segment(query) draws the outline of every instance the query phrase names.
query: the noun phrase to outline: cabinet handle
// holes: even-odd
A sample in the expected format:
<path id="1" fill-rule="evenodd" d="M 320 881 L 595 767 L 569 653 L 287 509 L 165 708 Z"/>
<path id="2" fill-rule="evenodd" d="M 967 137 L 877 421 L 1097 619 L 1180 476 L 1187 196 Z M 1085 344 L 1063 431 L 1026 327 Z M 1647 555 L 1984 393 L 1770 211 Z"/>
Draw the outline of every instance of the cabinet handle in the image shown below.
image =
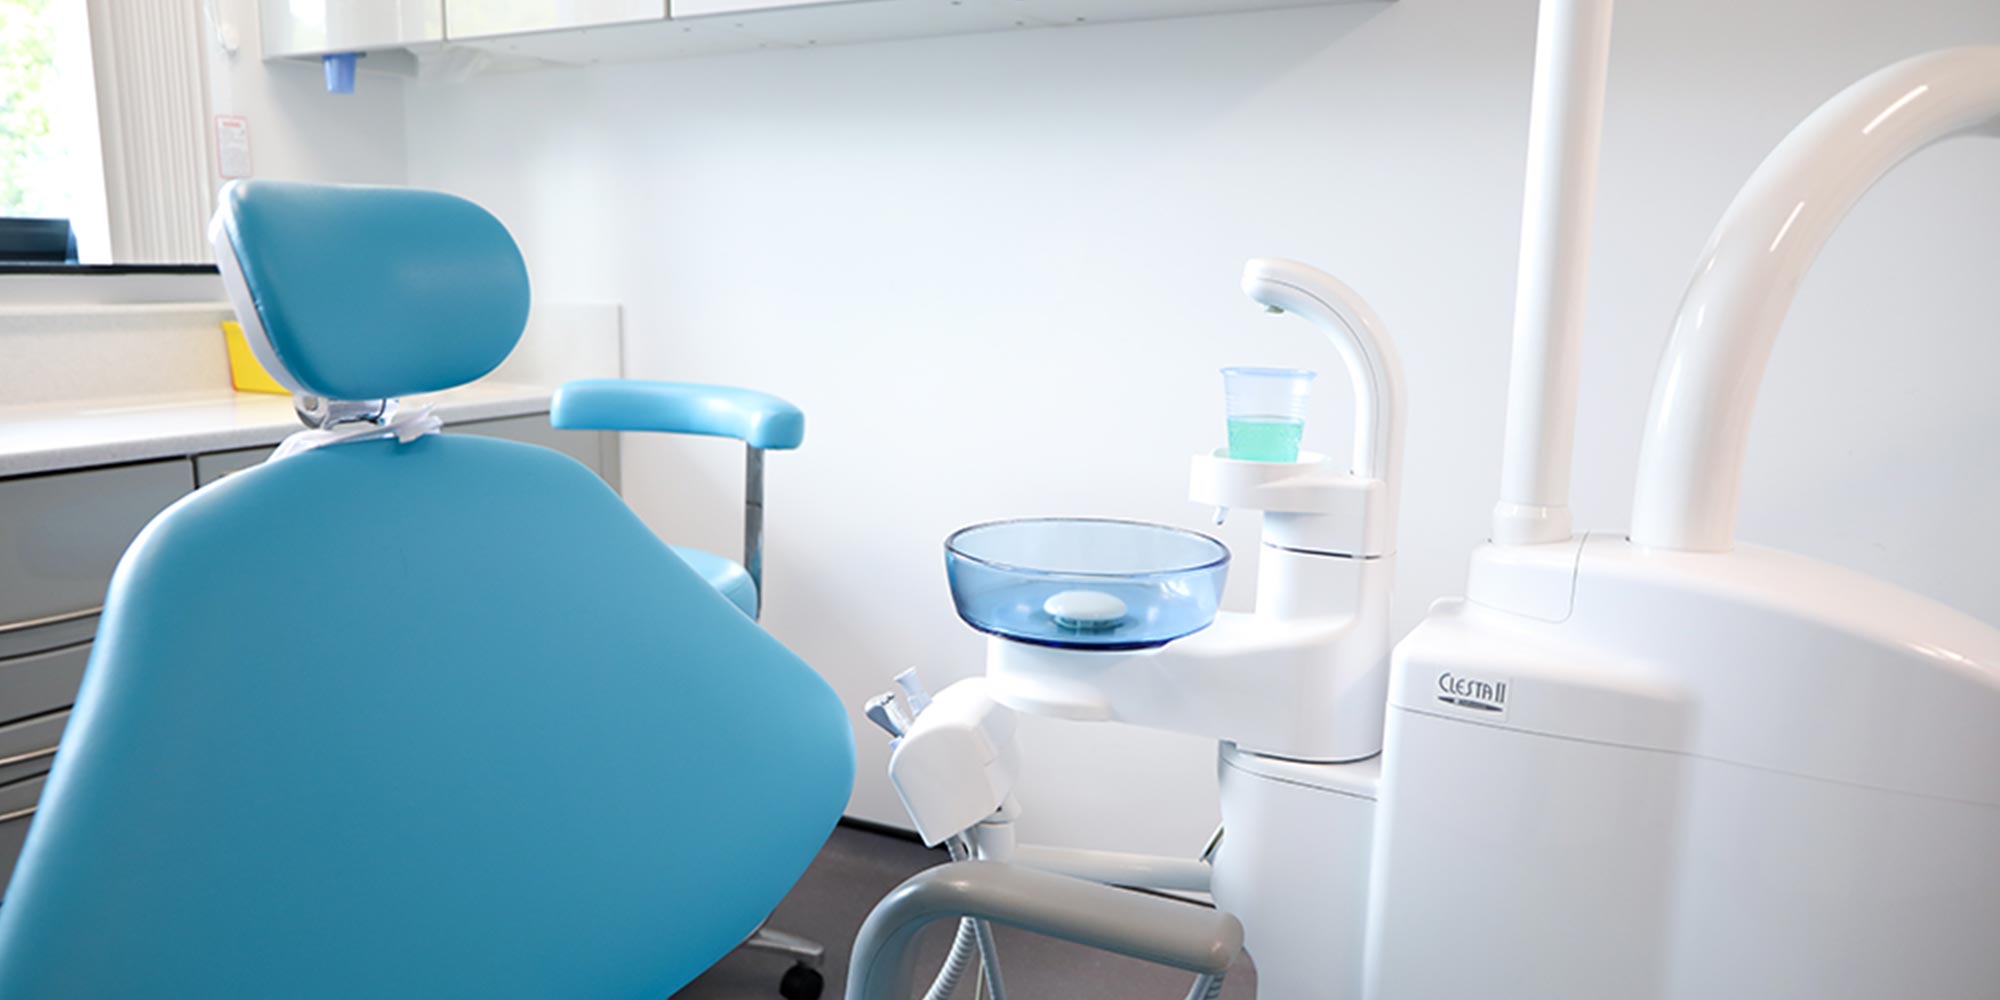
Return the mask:
<path id="1" fill-rule="evenodd" d="M 18 754 L 0 759 L 0 767 L 9 766 L 45 757 L 52 757 L 58 750 L 60 745 L 56 745 L 41 749 Z"/>
<path id="2" fill-rule="evenodd" d="M 46 626 L 66 623 L 79 620 L 100 614 L 104 608 L 99 606 L 23 621 L 0 624 L 0 635 Z"/>
<path id="3" fill-rule="evenodd" d="M 5 813 L 0 813 L 0 823 L 22 818 L 29 816 L 36 812 L 37 805 L 31 805 L 24 808 Z"/>

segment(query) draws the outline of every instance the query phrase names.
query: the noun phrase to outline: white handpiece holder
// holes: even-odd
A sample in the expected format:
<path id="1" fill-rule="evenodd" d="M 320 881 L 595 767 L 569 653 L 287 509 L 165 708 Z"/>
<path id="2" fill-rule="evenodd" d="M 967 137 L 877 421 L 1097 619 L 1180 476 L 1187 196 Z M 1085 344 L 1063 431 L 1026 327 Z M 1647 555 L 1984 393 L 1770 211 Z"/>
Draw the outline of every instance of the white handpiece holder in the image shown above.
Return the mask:
<path id="1" fill-rule="evenodd" d="M 1358 409 L 1353 452 L 1347 464 L 1310 452 L 1290 464 L 1233 460 L 1220 453 L 1193 458 L 1189 494 L 1202 504 L 1265 512 L 1255 613 L 1222 612 L 1207 629 L 1157 649 L 1106 652 L 1058 649 L 996 638 L 989 642 L 988 673 L 992 698 L 1023 711 L 1081 720 L 1113 720 L 1228 740 L 1249 751 L 1306 760 L 1353 761 L 1380 752 L 1387 685 L 1388 629 L 1403 414 L 1402 376 L 1398 358 L 1370 309 L 1345 284 L 1295 261 L 1255 260 L 1245 270 L 1244 291 L 1261 304 L 1306 317 L 1327 332 L 1348 364 Z"/>
<path id="2" fill-rule="evenodd" d="M 975 678 L 957 682 L 938 693 L 916 717 L 897 743 L 889 764 L 889 777 L 925 844 L 933 847 L 992 816 L 1004 804 L 1018 776 L 1018 753 L 1013 739 L 1015 720 L 1013 711 L 988 697 L 986 681 Z"/>

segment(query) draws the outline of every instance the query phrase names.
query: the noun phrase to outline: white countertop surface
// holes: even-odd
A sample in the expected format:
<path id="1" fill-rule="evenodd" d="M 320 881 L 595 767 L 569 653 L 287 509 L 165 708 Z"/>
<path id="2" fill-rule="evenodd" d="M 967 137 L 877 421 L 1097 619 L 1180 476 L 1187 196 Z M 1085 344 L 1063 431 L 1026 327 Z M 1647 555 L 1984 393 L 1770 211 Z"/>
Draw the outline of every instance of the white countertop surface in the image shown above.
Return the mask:
<path id="1" fill-rule="evenodd" d="M 205 389 L 181 394 L 0 406 L 0 477 L 6 477 L 271 445 L 304 428 L 296 416 L 289 396 Z M 547 412 L 551 391 L 546 388 L 489 381 L 402 400 L 404 409 L 430 404 L 447 424 Z"/>

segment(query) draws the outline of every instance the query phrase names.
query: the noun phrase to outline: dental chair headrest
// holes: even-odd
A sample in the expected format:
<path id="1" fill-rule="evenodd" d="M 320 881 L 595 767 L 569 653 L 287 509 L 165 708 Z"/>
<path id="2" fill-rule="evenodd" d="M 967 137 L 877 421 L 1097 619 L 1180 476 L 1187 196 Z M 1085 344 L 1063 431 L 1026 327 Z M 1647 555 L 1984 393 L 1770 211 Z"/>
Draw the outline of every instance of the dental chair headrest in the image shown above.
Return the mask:
<path id="1" fill-rule="evenodd" d="M 223 188 L 209 234 L 227 292 L 254 353 L 277 381 L 295 392 L 337 400 L 373 400 L 441 390 L 476 380 L 492 370 L 512 351 L 526 323 L 530 294 L 524 259 L 503 225 L 482 207 L 452 195 L 410 189 L 235 180 Z"/>

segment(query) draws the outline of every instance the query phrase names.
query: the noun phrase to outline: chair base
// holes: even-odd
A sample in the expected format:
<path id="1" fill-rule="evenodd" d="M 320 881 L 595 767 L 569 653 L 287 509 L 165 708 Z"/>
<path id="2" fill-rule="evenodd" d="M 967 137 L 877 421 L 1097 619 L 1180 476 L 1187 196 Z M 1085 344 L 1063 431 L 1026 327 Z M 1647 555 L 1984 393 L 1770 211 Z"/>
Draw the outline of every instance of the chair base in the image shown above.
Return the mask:
<path id="1" fill-rule="evenodd" d="M 808 939 L 761 924 L 739 947 L 753 950 L 771 952 L 792 957 L 794 962 L 781 979 L 779 993 L 783 1000 L 820 1000 L 824 987 L 824 977 L 820 969 L 825 955 L 825 946 Z"/>
<path id="2" fill-rule="evenodd" d="M 758 928 L 740 947 L 756 950 L 773 952 L 791 956 L 801 964 L 811 968 L 819 968 L 826 952 L 824 946 L 800 936 L 772 928 L 766 925 Z"/>

